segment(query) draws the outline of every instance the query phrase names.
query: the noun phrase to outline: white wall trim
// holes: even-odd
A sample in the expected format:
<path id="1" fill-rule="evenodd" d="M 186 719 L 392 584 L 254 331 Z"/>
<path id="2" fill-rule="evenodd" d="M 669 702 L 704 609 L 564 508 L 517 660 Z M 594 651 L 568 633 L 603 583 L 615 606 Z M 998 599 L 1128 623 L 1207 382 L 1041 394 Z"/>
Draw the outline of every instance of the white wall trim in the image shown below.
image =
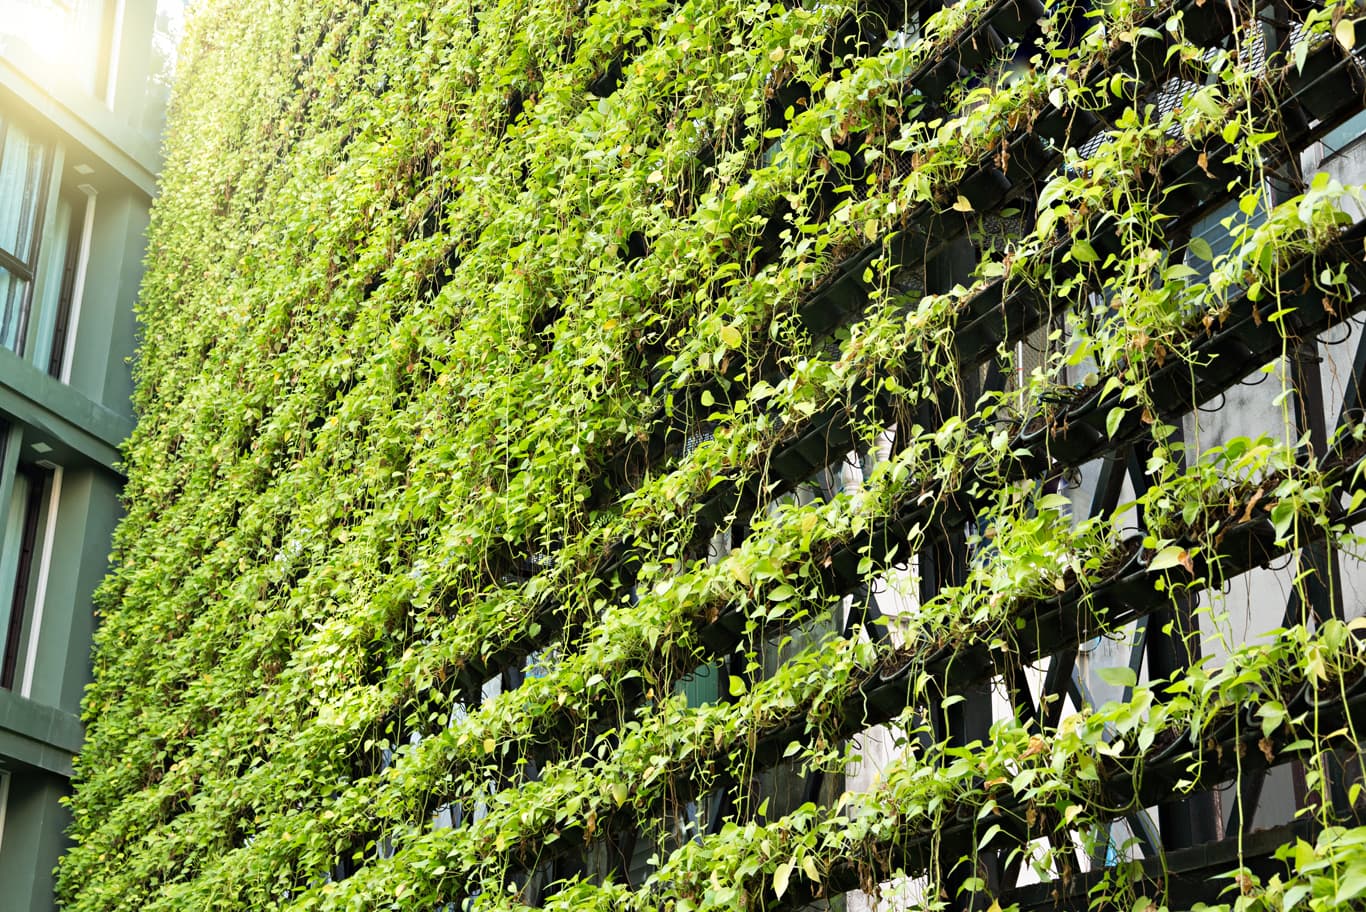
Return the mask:
<path id="1" fill-rule="evenodd" d="M 78 187 L 87 196 L 76 271 L 73 281 L 73 290 L 59 377 L 60 381 L 69 385 L 73 367 L 83 299 L 93 236 L 97 191 L 87 183 Z"/>
<path id="2" fill-rule="evenodd" d="M 58 466 L 53 470 L 39 570 L 34 599 L 34 609 L 31 621 L 27 654 L 22 685 L 20 692 L 23 697 L 31 698 L 32 685 L 38 658 L 38 650 L 41 636 L 46 593 L 50 571 L 58 517 L 58 508 L 64 468 Z"/>

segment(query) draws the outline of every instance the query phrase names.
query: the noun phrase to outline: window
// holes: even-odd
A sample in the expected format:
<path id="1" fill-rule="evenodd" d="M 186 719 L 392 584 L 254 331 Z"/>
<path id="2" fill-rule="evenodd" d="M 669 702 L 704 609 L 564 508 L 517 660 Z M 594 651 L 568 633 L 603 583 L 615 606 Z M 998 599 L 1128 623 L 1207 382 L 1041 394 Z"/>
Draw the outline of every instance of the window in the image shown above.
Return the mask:
<path id="1" fill-rule="evenodd" d="M 16 352 L 22 352 L 34 279 L 50 160 L 47 150 L 12 120 L 0 117 L 0 344 Z"/>
<path id="2" fill-rule="evenodd" d="M 148 54 L 149 68 L 143 112 L 143 128 L 159 135 L 164 121 L 177 59 L 177 49 L 184 31 L 185 8 L 188 0 L 157 0 L 155 22 Z"/>
<path id="3" fill-rule="evenodd" d="M 53 193 L 57 183 L 52 173 L 62 159 L 58 151 L 35 141 L 29 131 L 13 119 L 0 115 L 0 345 L 22 355 L 53 376 L 61 377 L 80 282 L 83 244 L 91 228 L 94 198 L 92 189 L 85 185 L 75 189 L 63 181 L 60 193 Z"/>
<path id="4" fill-rule="evenodd" d="M 77 85 L 97 98 L 108 101 L 115 26 L 112 0 L 3 0 L 4 15 L 0 17 L 0 55 L 24 54 L 76 81 Z"/>
<path id="5" fill-rule="evenodd" d="M 34 319 L 38 323 L 32 360 L 52 376 L 61 378 L 78 278 L 85 210 L 92 202 L 79 192 L 74 193 L 64 189 L 58 200 L 50 237 L 56 241 L 44 254 L 42 266 L 41 300 L 34 309 Z"/>
<path id="6" fill-rule="evenodd" d="M 45 505 L 46 474 L 35 468 L 20 466 L 15 476 L 4 527 L 3 551 L 0 555 L 0 632 L 3 636 L 3 650 L 0 654 L 0 688 L 14 689 L 19 667 L 20 654 L 26 640 L 37 634 L 30 627 L 35 572 L 40 562 L 35 559 L 39 550 L 39 536 Z"/>

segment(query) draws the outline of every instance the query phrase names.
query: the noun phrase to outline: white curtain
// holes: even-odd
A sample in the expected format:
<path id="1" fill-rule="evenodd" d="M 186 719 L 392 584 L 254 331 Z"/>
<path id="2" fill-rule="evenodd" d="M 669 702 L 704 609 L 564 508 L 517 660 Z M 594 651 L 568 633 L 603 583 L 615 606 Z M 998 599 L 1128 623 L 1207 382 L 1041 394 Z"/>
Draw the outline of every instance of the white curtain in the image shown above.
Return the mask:
<path id="1" fill-rule="evenodd" d="M 33 244 L 38 225 L 39 201 L 44 190 L 43 175 L 46 150 L 32 139 L 24 130 L 11 122 L 6 129 L 3 148 L 0 152 L 0 247 L 32 269 Z M 0 280 L 0 345 L 15 351 L 20 351 L 29 295 L 29 282 L 7 273 Z"/>
<path id="2" fill-rule="evenodd" d="M 37 219 L 44 150 L 21 128 L 10 122 L 4 141 L 3 153 L 0 157 L 0 246 L 20 260 L 28 263 Z"/>
<path id="3" fill-rule="evenodd" d="M 74 243 L 73 222 L 75 215 L 71 202 L 63 196 L 59 201 L 49 237 L 56 243 L 49 242 L 42 253 L 41 262 L 42 267 L 41 298 L 33 307 L 31 319 L 37 321 L 36 341 L 30 355 L 30 360 L 45 369 L 51 355 L 51 347 L 70 244 Z"/>

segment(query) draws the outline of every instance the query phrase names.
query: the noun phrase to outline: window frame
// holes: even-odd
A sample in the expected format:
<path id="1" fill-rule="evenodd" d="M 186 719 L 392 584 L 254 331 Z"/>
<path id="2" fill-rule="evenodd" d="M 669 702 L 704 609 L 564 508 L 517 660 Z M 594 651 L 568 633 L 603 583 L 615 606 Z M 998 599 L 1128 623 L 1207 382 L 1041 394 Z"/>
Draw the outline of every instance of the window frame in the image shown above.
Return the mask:
<path id="1" fill-rule="evenodd" d="M 46 223 L 48 197 L 51 189 L 54 154 L 54 147 L 35 136 L 32 140 L 42 151 L 37 177 L 33 184 L 36 188 L 33 223 L 26 251 L 10 251 L 0 243 L 0 267 L 24 284 L 19 324 L 15 338 L 15 353 L 22 356 L 27 348 L 27 335 L 30 322 L 35 286 L 37 282 L 39 258 L 41 254 L 43 229 Z M 17 119 L 12 115 L 0 117 L 0 162 L 3 160 L 11 129 Z"/>

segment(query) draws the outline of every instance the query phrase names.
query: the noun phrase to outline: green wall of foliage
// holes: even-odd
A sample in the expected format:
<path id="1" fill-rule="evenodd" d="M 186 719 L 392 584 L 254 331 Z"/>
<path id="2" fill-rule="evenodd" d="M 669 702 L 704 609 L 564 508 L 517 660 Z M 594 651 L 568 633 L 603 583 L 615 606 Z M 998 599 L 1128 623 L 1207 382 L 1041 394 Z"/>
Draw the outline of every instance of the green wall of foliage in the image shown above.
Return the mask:
<path id="1" fill-rule="evenodd" d="M 913 735 L 874 785 L 820 803 L 771 805 L 752 786 L 768 769 L 844 771 L 864 725 L 897 716 L 912 730 L 993 666 L 1027 664 L 1182 600 L 1242 568 L 1229 542 L 1250 535 L 1255 558 L 1322 541 L 1349 548 L 1362 493 L 1351 428 L 1316 452 L 1286 423 L 1202 454 L 1175 429 L 1203 394 L 1262 366 L 1289 392 L 1282 354 L 1355 310 L 1363 244 L 1349 214 L 1361 192 L 1321 177 L 1291 196 L 1271 189 L 1310 134 L 1279 116 L 1318 68 L 1333 73 L 1332 118 L 1361 108 L 1353 7 L 1291 4 L 1305 26 L 1267 66 L 1253 63 L 1251 10 L 1208 2 L 1110 3 L 1094 12 L 1013 0 L 960 0 L 936 12 L 842 0 L 789 4 L 724 0 L 202 0 L 183 48 L 141 298 L 135 432 L 127 445 L 127 505 L 102 606 L 60 896 L 68 910 L 549 908 L 617 910 L 782 909 L 902 875 L 927 878 L 922 903 L 990 905 L 989 885 L 959 860 L 1035 839 L 1029 863 L 1064 885 L 1077 870 L 1076 846 L 1131 810 L 1295 756 L 1306 771 L 1308 817 L 1332 824 L 1324 748 L 1355 744 L 1351 685 L 1364 663 L 1353 624 L 1306 619 L 1163 683 L 1124 681 L 1123 700 L 1053 719 L 1001 718 L 983 743 Z M 1282 876 L 1241 876 L 1225 900 L 1242 908 L 1331 907 L 1366 895 L 1366 833 L 1328 825 L 1285 849 L 1295 864 Z M 964 530 L 973 558 L 884 641 L 814 633 L 857 584 Z M 1080 519 L 1043 481 L 1140 438 L 1146 441 L 1145 537 L 1135 553 L 1112 516 Z M 896 445 L 859 488 L 828 499 L 791 496 L 801 480 L 896 425 Z M 1096 908 L 1166 903 L 1160 882 L 1137 882 L 1118 869 L 1091 892 Z M 686 801 L 722 791 L 733 801 L 727 825 L 702 836 L 679 828 Z M 1193 216 L 1231 200 L 1228 254 L 1188 239 Z M 701 701 L 688 677 L 737 645 L 748 658 L 720 673 L 719 700 Z M 1052 354 L 1034 371 L 1016 370 L 1014 342 L 1053 334 Z M 481 683 L 534 654 L 523 685 L 480 702 Z M 1176 738 L 1184 772 L 1164 781 L 1145 753 Z M 1107 599 L 1102 584 L 1136 561 L 1141 592 Z M 1151 105 L 1153 87 L 1179 74 L 1188 80 L 1178 105 Z M 1241 332 L 1241 374 L 1208 346 Z M 654 856 L 643 870 L 622 861 L 635 830 Z M 1233 752 L 1213 733 L 1228 719 L 1242 719 Z M 994 392 L 980 380 L 993 362 L 1012 382 Z M 737 534 L 708 560 L 708 540 L 727 527 Z M 463 826 L 433 825 L 453 805 Z M 916 28 L 882 41 L 907 14 Z M 945 271 L 967 249 L 975 267 Z"/>

